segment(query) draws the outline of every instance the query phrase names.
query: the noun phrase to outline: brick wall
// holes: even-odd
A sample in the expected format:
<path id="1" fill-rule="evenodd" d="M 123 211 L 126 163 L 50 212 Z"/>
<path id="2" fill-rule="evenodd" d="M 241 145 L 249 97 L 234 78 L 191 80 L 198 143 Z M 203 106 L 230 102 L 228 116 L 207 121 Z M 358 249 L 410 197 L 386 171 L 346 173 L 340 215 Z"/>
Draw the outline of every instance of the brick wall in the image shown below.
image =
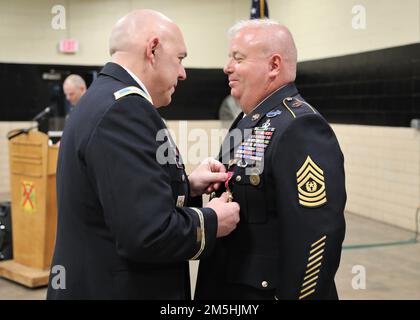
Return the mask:
<path id="1" fill-rule="evenodd" d="M 420 204 L 420 131 L 411 128 L 407 128 L 353 125 L 338 125 L 333 125 L 345 156 L 346 180 L 348 199 L 346 209 L 351 212 L 394 225 L 411 230 L 415 229 L 415 220 L 414 216 L 417 208 Z"/>

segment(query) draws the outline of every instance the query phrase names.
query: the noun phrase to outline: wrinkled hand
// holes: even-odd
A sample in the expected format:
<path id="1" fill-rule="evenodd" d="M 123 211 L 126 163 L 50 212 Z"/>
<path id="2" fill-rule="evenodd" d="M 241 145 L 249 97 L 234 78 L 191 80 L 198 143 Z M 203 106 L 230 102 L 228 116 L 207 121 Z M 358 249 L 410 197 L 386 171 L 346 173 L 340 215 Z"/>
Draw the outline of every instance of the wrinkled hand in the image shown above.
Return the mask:
<path id="1" fill-rule="evenodd" d="M 228 195 L 225 191 L 220 198 L 214 198 L 205 206 L 213 209 L 216 213 L 218 222 L 217 229 L 217 238 L 226 236 L 236 229 L 236 227 L 240 219 L 240 207 L 238 203 L 234 202 L 228 202 Z"/>
<path id="2" fill-rule="evenodd" d="M 206 158 L 189 176 L 190 185 L 191 191 L 191 196 L 196 196 L 201 195 L 204 193 L 209 194 L 219 188 L 221 183 L 225 181 L 228 177 L 224 165 L 218 161 L 212 158 Z"/>

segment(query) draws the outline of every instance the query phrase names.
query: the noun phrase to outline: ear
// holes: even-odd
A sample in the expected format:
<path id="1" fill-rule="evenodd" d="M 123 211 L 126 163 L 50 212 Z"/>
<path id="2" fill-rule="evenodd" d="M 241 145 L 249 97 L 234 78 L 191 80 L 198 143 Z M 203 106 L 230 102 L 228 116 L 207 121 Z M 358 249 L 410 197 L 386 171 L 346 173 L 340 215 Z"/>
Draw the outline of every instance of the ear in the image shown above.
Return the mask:
<path id="1" fill-rule="evenodd" d="M 156 37 L 152 37 L 148 42 L 146 49 L 146 55 L 147 59 L 154 63 L 155 61 L 155 52 L 160 42 L 159 38 Z"/>
<path id="2" fill-rule="evenodd" d="M 269 65 L 269 76 L 274 78 L 278 76 L 278 74 L 280 74 L 282 68 L 282 64 L 283 62 L 282 58 L 279 54 L 275 54 L 270 58 Z"/>

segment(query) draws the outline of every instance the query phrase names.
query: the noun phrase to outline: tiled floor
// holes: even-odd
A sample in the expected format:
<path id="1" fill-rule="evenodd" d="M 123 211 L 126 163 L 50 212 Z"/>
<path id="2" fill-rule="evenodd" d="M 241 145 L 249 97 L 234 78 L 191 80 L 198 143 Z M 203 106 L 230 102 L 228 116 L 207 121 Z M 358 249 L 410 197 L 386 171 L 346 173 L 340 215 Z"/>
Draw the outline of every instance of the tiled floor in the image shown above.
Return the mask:
<path id="1" fill-rule="evenodd" d="M 420 299 L 420 243 L 355 249 L 343 249 L 341 264 L 336 278 L 340 299 Z M 406 231 L 352 214 L 347 213 L 347 230 L 345 242 L 345 246 L 364 244 L 397 242 L 412 239 L 414 234 Z M 45 299 L 46 289 L 29 289 L 4 279 L 0 279 L 0 299 Z M 353 288 L 352 283 L 359 287 L 363 287 L 363 271 L 365 275 L 365 289 Z M 194 280 L 196 264 L 192 268 Z"/>
<path id="2" fill-rule="evenodd" d="M 408 242 L 405 244 L 356 249 L 343 249 L 342 258 L 339 270 L 336 277 L 337 288 L 341 299 L 420 299 L 420 243 L 413 244 Z M 355 215 L 347 214 L 347 229 L 345 246 L 353 245 L 400 242 L 413 239 L 413 233 Z M 356 282 L 362 274 L 360 266 L 364 269 L 366 276 L 366 289 L 354 289 L 351 282 Z"/>

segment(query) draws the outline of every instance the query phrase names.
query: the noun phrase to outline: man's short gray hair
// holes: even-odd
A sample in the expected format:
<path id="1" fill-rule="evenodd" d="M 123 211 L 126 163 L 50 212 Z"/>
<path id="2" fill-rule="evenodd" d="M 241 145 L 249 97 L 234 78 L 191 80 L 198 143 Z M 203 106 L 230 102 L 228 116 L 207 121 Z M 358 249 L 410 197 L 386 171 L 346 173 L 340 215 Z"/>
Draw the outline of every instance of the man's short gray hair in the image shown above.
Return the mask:
<path id="1" fill-rule="evenodd" d="M 69 83 L 75 87 L 76 88 L 85 88 L 86 90 L 86 84 L 84 80 L 80 75 L 75 74 L 71 74 L 65 79 L 63 84 Z"/>
<path id="2" fill-rule="evenodd" d="M 239 31 L 244 28 L 249 27 L 261 28 L 265 28 L 273 26 L 279 26 L 281 25 L 277 21 L 265 18 L 266 19 L 260 19 L 242 20 L 235 23 L 228 31 L 228 36 L 231 38 Z"/>
<path id="3" fill-rule="evenodd" d="M 253 19 L 249 20 L 243 20 L 238 22 L 230 28 L 228 32 L 230 39 L 234 38 L 235 34 L 245 28 L 249 28 L 258 30 L 259 38 L 264 40 L 265 46 L 261 48 L 262 52 L 269 55 L 276 53 L 280 53 L 285 63 L 285 67 L 286 71 L 284 75 L 285 79 L 290 81 L 294 81 L 296 76 L 297 56 L 297 51 L 292 34 L 286 26 L 282 25 L 276 21 L 268 19 Z"/>

